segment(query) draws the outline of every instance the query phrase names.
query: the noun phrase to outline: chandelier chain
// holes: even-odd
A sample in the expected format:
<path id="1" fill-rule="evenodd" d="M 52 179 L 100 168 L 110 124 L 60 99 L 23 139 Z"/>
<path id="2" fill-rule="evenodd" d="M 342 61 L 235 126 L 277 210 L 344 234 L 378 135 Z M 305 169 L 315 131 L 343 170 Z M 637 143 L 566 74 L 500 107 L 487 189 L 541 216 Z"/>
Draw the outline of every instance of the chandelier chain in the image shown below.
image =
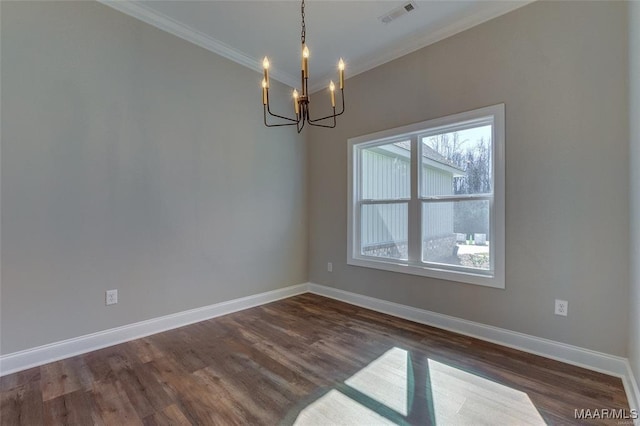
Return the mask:
<path id="1" fill-rule="evenodd" d="M 301 15 L 302 19 L 301 26 L 301 42 L 304 46 L 306 39 L 306 35 L 305 14 L 305 2 L 306 1 L 302 0 L 301 5 Z"/>

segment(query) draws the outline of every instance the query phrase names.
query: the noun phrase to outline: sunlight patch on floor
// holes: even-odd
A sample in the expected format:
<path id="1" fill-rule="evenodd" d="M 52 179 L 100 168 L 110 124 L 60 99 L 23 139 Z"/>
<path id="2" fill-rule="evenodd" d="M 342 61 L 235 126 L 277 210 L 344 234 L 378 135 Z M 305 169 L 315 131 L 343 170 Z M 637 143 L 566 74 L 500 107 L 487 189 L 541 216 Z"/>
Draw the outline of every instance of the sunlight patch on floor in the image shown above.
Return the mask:
<path id="1" fill-rule="evenodd" d="M 346 384 L 374 400 L 381 403 L 395 411 L 403 416 L 408 415 L 408 395 L 409 393 L 407 375 L 408 369 L 408 354 L 406 350 L 394 347 L 362 369 L 345 381 Z"/>
<path id="2" fill-rule="evenodd" d="M 387 419 L 336 390 L 332 390 L 302 410 L 295 421 L 294 425 L 343 425 L 347 426 L 360 425 L 395 425 L 395 423 Z"/>
<path id="3" fill-rule="evenodd" d="M 433 421 L 440 425 L 494 425 L 498 424 L 545 425 L 544 420 L 526 393 L 428 358 L 415 359 L 405 350 L 394 347 L 357 372 L 340 385 L 306 407 L 298 415 L 295 425 L 378 425 L 397 424 L 392 420 L 413 422 L 417 420 L 427 423 Z"/>
<path id="4" fill-rule="evenodd" d="M 526 393 L 511 388 L 439 362 L 429 359 L 430 384 L 433 401 L 433 408 L 437 424 L 468 424 L 481 425 L 511 424 L 546 425 L 544 421 Z"/>

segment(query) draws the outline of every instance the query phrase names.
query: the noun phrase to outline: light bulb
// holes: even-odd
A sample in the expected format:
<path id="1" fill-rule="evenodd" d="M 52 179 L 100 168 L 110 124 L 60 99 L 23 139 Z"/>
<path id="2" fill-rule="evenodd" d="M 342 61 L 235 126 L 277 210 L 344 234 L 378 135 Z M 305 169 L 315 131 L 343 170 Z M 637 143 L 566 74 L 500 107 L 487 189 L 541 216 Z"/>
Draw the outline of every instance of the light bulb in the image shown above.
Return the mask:
<path id="1" fill-rule="evenodd" d="M 293 93 L 294 109 L 296 116 L 298 116 L 300 112 L 300 106 L 298 100 L 298 93 L 296 89 L 294 89 Z"/>
<path id="2" fill-rule="evenodd" d="M 330 94 L 331 104 L 333 108 L 335 109 L 335 87 L 333 81 L 330 81 L 329 90 L 330 88 Z M 335 111 L 334 109 L 334 113 L 335 113 Z"/>
<path id="3" fill-rule="evenodd" d="M 344 71 L 345 67 L 345 64 L 342 58 L 340 58 L 338 65 L 338 67 L 340 71 Z"/>
<path id="4" fill-rule="evenodd" d="M 270 64 L 268 58 L 265 56 L 263 60 L 264 76 L 263 85 L 264 89 L 269 87 L 269 73 L 268 68 L 269 70 Z"/>
<path id="5" fill-rule="evenodd" d="M 302 58 L 302 64 L 303 78 L 308 78 L 308 66 L 309 50 L 305 43 L 304 45 L 303 43 Z M 303 96 L 305 93 L 305 88 L 303 83 Z"/>

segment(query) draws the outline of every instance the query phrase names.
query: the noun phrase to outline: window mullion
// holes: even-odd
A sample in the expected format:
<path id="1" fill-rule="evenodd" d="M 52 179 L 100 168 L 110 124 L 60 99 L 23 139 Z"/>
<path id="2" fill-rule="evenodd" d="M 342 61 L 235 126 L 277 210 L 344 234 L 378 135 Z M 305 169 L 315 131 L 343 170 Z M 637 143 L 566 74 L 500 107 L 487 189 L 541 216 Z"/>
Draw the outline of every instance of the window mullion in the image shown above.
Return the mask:
<path id="1" fill-rule="evenodd" d="M 411 137 L 411 165 L 410 169 L 411 193 L 411 199 L 409 200 L 408 213 L 408 258 L 409 262 L 415 264 L 419 262 L 421 255 L 421 232 L 420 209 L 420 204 L 418 198 L 418 194 L 419 190 L 418 185 L 419 180 L 420 148 L 418 142 L 418 137 L 415 135 Z"/>
<path id="2" fill-rule="evenodd" d="M 489 201 L 494 199 L 494 195 L 491 193 L 489 194 L 463 194 L 457 195 L 435 196 L 427 196 L 419 197 L 419 200 L 425 202 L 446 202 L 469 201 L 480 201 L 487 200 Z"/>
<path id="3" fill-rule="evenodd" d="M 354 213 L 355 225 L 351 236 L 354 240 L 354 244 L 352 248 L 352 255 L 356 255 L 358 256 L 362 254 L 362 247 L 361 243 L 362 239 L 362 226 L 361 222 L 362 218 L 362 208 L 363 178 L 362 149 L 358 149 L 355 159 L 356 163 L 355 168 L 357 172 L 356 176 L 357 180 L 357 185 L 355 185 L 355 209 Z"/>
<path id="4" fill-rule="evenodd" d="M 370 199 L 358 201 L 363 205 L 371 205 L 398 204 L 408 202 L 411 200 L 404 198 L 399 198 L 397 199 L 380 199 L 370 200 Z"/>

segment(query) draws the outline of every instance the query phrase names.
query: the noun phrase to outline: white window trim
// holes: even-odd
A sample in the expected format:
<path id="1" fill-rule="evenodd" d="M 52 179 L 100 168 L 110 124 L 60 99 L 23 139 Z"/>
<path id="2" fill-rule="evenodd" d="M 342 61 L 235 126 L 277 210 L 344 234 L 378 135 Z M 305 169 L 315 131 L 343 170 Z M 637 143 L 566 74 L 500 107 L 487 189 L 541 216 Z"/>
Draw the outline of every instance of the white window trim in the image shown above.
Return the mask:
<path id="1" fill-rule="evenodd" d="M 474 110 L 348 139 L 348 177 L 347 264 L 352 265 L 434 278 L 503 289 L 505 288 L 505 104 L 499 104 Z M 354 156 L 354 148 L 411 138 L 413 144 L 417 144 L 418 136 L 438 132 L 456 123 L 461 123 L 460 130 L 466 126 L 473 127 L 475 122 L 489 117 L 493 119 L 492 157 L 493 177 L 493 204 L 490 209 L 490 224 L 493 255 L 493 275 L 446 269 L 440 269 L 434 266 L 428 266 L 414 259 L 403 261 L 392 259 L 384 259 L 361 255 L 359 251 L 359 235 L 353 224 L 360 224 L 358 204 L 359 195 L 354 187 L 355 180 L 359 178 L 359 156 Z M 409 245 L 414 244 L 416 229 L 421 230 L 418 192 L 417 165 L 418 160 L 414 154 L 412 158 L 411 177 L 411 199 L 405 201 L 409 203 L 409 229 L 415 231 L 409 234 Z"/>

